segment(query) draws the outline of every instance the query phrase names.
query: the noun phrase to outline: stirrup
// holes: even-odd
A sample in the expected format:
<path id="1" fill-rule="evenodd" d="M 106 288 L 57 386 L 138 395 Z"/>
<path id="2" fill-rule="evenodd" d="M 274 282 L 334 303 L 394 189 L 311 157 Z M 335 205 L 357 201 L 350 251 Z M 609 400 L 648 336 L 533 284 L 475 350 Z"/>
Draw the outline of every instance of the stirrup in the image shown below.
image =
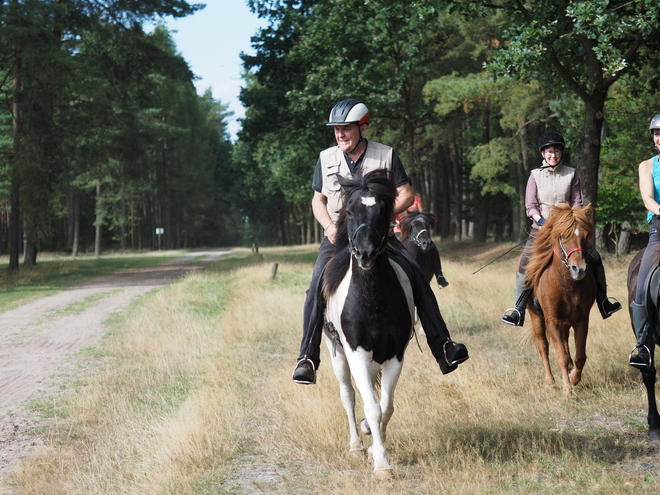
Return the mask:
<path id="1" fill-rule="evenodd" d="M 458 343 L 448 340 L 443 345 L 443 351 L 444 359 L 451 368 L 466 361 L 469 357 L 467 350 L 463 344 Z M 447 355 L 447 346 L 449 345 L 455 349 L 460 345 L 465 349 L 465 355 L 461 357 L 455 358 L 450 362 Z"/>
<path id="2" fill-rule="evenodd" d="M 316 368 L 313 362 L 308 358 L 302 358 L 297 362 L 292 374 L 292 378 L 293 382 L 299 384 L 312 385 L 316 383 Z M 296 373 L 301 365 L 305 363 L 310 363 L 312 375 L 311 380 L 301 379 L 305 377 L 301 376 L 297 377 Z"/>
<path id="3" fill-rule="evenodd" d="M 518 326 L 522 327 L 524 323 L 524 312 L 522 312 L 518 309 L 514 307 L 515 308 L 510 308 L 505 311 L 501 318 L 503 322 L 513 326 Z"/>
<path id="4" fill-rule="evenodd" d="M 629 365 L 636 368 L 643 370 L 651 369 L 653 366 L 651 355 L 649 348 L 645 345 L 636 345 L 631 351 L 629 357 Z M 648 355 L 648 362 L 634 362 L 633 359 L 635 357 L 639 357 L 642 350 L 645 350 Z M 637 354 L 633 354 L 633 353 L 637 350 Z"/>
<path id="5" fill-rule="evenodd" d="M 599 308 L 603 319 L 605 319 L 621 309 L 623 308 L 616 298 L 610 296 L 605 298 L 599 305 Z M 610 308 L 608 309 L 604 308 L 609 302 Z"/>

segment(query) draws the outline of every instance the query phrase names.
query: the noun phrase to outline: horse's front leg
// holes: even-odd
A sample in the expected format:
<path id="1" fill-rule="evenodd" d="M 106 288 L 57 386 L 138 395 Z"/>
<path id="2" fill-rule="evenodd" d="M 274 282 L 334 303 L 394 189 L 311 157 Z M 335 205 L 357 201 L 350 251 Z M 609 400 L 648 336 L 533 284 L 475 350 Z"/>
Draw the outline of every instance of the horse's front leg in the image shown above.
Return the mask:
<path id="1" fill-rule="evenodd" d="M 351 379 L 351 373 L 346 356 L 341 346 L 335 347 L 331 339 L 326 336 L 324 337 L 332 358 L 332 365 L 334 373 L 339 383 L 340 397 L 343 406 L 347 415 L 350 439 L 349 440 L 349 448 L 350 452 L 364 452 L 364 446 L 361 438 L 358 432 L 355 413 L 355 393 Z"/>
<path id="2" fill-rule="evenodd" d="M 641 370 L 642 378 L 647 392 L 648 410 L 647 420 L 649 425 L 649 439 L 652 441 L 660 441 L 660 415 L 657 408 L 655 388 L 656 378 L 656 370 L 655 365 L 649 370 Z M 654 363 L 654 352 L 655 350 L 652 346 L 651 351 L 652 360 Z"/>
<path id="3" fill-rule="evenodd" d="M 374 474 L 378 477 L 385 479 L 392 477 L 392 469 L 388 461 L 382 434 L 382 411 L 374 390 L 372 378 L 372 371 L 370 368 L 376 364 L 371 361 L 371 354 L 359 349 L 352 353 L 348 358 L 350 363 L 351 371 L 356 386 L 363 400 L 365 418 L 371 431 L 373 442 L 368 452 L 373 456 L 374 470 Z"/>
<path id="4" fill-rule="evenodd" d="M 403 361 L 399 361 L 395 358 L 393 358 L 383 366 L 381 381 L 381 395 L 380 404 L 382 417 L 381 420 L 381 431 L 382 441 L 386 442 L 386 432 L 388 424 L 394 412 L 394 397 L 395 389 L 401 373 L 403 365 Z"/>
<path id="5" fill-rule="evenodd" d="M 536 337 L 537 349 L 538 352 L 541 357 L 544 367 L 545 373 L 545 382 L 547 387 L 554 388 L 556 385 L 549 362 L 549 343 L 546 334 L 546 327 L 544 319 L 530 312 L 533 330 Z"/>
<path id="6" fill-rule="evenodd" d="M 581 382 L 582 372 L 587 361 L 586 350 L 586 345 L 589 321 L 587 317 L 574 326 L 575 358 L 575 368 L 569 371 L 571 384 L 574 386 L 579 384 Z"/>
<path id="7" fill-rule="evenodd" d="M 566 325 L 558 323 L 554 318 L 546 318 L 547 329 L 553 344 L 556 354 L 556 360 L 562 374 L 563 391 L 564 395 L 569 396 L 573 395 L 573 391 L 569 376 L 569 372 L 572 366 L 572 361 L 568 351 L 567 340 L 570 327 Z"/>

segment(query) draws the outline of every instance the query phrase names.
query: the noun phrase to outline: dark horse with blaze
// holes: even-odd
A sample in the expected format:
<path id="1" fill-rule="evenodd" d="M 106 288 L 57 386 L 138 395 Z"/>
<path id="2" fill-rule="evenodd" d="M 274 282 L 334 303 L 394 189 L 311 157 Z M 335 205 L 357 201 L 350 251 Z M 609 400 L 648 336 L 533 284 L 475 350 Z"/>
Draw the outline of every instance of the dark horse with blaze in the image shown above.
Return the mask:
<path id="1" fill-rule="evenodd" d="M 402 369 L 404 353 L 413 331 L 414 304 L 411 285 L 403 269 L 390 259 L 387 248 L 390 224 L 397 190 L 385 169 L 350 179 L 339 177 L 344 203 L 338 222 L 337 251 L 325 269 L 323 290 L 327 306 L 324 336 L 332 357 L 332 366 L 340 385 L 340 396 L 348 418 L 351 451 L 363 451 L 363 444 L 358 432 L 355 414 L 355 395 L 352 380 L 363 399 L 365 419 L 362 423 L 362 431 L 373 435 L 373 442 L 368 452 L 373 456 L 374 476 L 386 479 L 392 477 L 392 469 L 388 461 L 385 446 L 386 428 L 394 410 L 393 401 L 395 389 Z M 380 382 L 380 401 L 374 388 Z"/>

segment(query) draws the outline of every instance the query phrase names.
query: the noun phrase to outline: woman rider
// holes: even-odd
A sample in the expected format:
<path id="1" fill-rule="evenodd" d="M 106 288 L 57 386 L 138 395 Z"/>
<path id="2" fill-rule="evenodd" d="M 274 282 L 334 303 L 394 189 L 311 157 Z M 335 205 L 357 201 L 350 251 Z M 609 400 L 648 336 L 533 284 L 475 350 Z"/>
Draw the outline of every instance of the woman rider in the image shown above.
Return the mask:
<path id="1" fill-rule="evenodd" d="M 526 213 L 533 222 L 531 231 L 520 259 L 516 280 L 515 299 L 514 307 L 507 310 L 502 316 L 502 321 L 510 325 L 523 326 L 527 301 L 532 289 L 526 288 L 524 271 L 537 233 L 549 216 L 552 206 L 565 202 L 572 207 L 583 205 L 583 196 L 579 176 L 574 168 L 562 164 L 565 141 L 562 135 L 555 131 L 548 131 L 540 137 L 538 146 L 543 159 L 542 167 L 532 170 L 528 180 L 525 199 Z M 606 291 L 606 282 L 604 268 L 599 254 L 594 248 L 589 254 L 589 263 L 594 271 L 597 284 L 597 294 L 596 298 L 600 312 L 604 319 L 622 308 L 620 304 L 615 298 L 608 298 Z"/>
<path id="2" fill-rule="evenodd" d="M 649 128 L 656 152 L 655 156 L 640 163 L 638 170 L 640 192 L 644 205 L 648 209 L 647 220 L 651 225 L 648 244 L 643 255 L 638 275 L 635 299 L 631 304 L 631 313 L 633 326 L 637 340 L 637 344 L 630 353 L 629 360 L 629 365 L 642 369 L 651 369 L 653 365 L 651 357 L 650 347 L 654 345 L 653 336 L 649 334 L 650 323 L 645 304 L 645 287 L 649 272 L 658 264 L 658 247 L 660 243 L 660 166 L 658 158 L 660 151 L 660 114 L 656 114 L 650 122 Z"/>

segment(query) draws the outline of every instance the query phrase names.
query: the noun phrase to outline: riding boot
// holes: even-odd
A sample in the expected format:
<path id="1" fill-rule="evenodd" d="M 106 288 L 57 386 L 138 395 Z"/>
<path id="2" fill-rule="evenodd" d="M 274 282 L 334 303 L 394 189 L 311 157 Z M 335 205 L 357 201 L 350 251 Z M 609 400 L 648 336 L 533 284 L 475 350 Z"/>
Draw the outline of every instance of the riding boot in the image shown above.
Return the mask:
<path id="1" fill-rule="evenodd" d="M 469 357 L 465 344 L 452 342 L 448 329 L 440 312 L 435 295 L 420 268 L 400 242 L 391 240 L 388 246 L 390 255 L 394 261 L 402 267 L 409 277 L 413 293 L 414 302 L 417 309 L 418 315 L 427 339 L 427 343 L 443 374 L 447 374 L 455 370 L 458 365 L 466 361 Z"/>
<path id="2" fill-rule="evenodd" d="M 622 308 L 622 307 L 618 300 L 613 297 L 607 297 L 606 287 L 607 287 L 604 267 L 601 260 L 593 260 L 592 266 L 593 266 L 597 286 L 596 297 L 597 305 L 603 319 L 610 317 L 614 313 Z"/>
<path id="3" fill-rule="evenodd" d="M 648 313 L 644 304 L 639 305 L 632 301 L 631 305 L 633 325 L 637 341 L 637 345 L 632 350 L 629 357 L 629 365 L 643 370 L 652 368 L 653 364 L 650 349 L 653 345 L 653 339 L 649 332 L 650 328 L 650 321 Z"/>
<path id="4" fill-rule="evenodd" d="M 515 296 L 515 300 L 514 307 L 506 310 L 502 317 L 502 321 L 513 326 L 523 326 L 525 317 L 525 313 L 528 299 L 532 292 L 532 289 L 525 286 L 525 277 L 523 273 L 518 272 L 516 277 Z"/>
<path id="5" fill-rule="evenodd" d="M 306 293 L 306 298 L 303 313 L 303 335 L 300 347 L 300 353 L 292 375 L 293 382 L 300 384 L 316 384 L 316 371 L 320 364 L 320 353 L 325 305 L 321 291 L 323 272 L 328 261 L 334 252 L 334 248 L 325 237 L 319 249 L 319 254 L 316 261 L 310 285 Z"/>

